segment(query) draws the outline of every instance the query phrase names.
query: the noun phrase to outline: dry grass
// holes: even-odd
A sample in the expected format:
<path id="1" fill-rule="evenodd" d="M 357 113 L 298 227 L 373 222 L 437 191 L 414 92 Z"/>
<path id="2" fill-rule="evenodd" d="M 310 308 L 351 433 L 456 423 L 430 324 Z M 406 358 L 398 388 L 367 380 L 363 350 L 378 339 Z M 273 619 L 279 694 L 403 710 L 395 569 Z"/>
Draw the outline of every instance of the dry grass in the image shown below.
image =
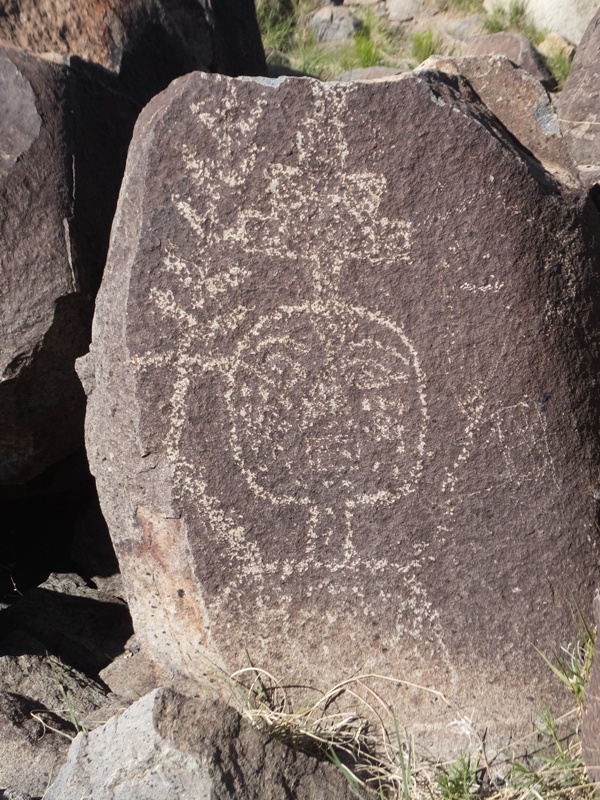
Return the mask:
<path id="1" fill-rule="evenodd" d="M 229 678 L 235 703 L 242 715 L 256 727 L 296 749 L 333 762 L 345 776 L 355 797 L 394 800 L 468 800 L 477 797 L 493 800 L 591 800 L 595 788 L 587 776 L 581 756 L 579 729 L 583 705 L 583 687 L 590 669 L 594 635 L 584 623 L 581 643 L 551 661 L 544 659 L 574 698 L 574 707 L 570 713 L 556 719 L 549 713 L 543 714 L 537 729 L 527 738 L 513 744 L 511 752 L 495 757 L 493 765 L 487 762 L 483 741 L 470 751 L 458 753 L 455 760 L 446 764 L 418 762 L 410 736 L 400 728 L 394 712 L 373 687 L 385 680 L 434 694 L 448 702 L 439 692 L 407 682 L 372 674 L 354 676 L 299 707 L 295 701 L 297 691 L 282 686 L 270 673 L 252 666 L 237 672 Z"/>

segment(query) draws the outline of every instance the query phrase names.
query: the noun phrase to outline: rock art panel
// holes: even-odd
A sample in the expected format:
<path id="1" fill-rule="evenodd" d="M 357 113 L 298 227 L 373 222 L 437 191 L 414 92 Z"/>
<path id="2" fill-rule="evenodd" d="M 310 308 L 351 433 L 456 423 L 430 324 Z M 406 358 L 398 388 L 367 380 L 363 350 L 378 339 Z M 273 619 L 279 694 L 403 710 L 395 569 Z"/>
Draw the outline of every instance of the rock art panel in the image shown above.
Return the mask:
<path id="1" fill-rule="evenodd" d="M 550 653 L 574 636 L 573 600 L 584 609 L 598 575 L 593 485 L 597 477 L 595 350 L 598 219 L 592 203 L 535 165 L 460 77 L 426 71 L 387 83 L 323 84 L 308 80 L 233 80 L 196 74 L 177 81 L 143 111 L 134 135 L 97 310 L 90 354 L 78 364 L 88 396 L 87 443 L 102 505 L 123 571 L 137 635 L 166 672 L 211 680 L 213 663 L 229 671 L 254 662 L 287 682 L 328 687 L 357 672 L 381 672 L 400 679 L 380 689 L 410 727 L 439 753 L 451 751 L 461 730 L 488 730 L 488 743 L 501 744 L 527 729 L 534 708 L 560 701 L 534 647 Z"/>

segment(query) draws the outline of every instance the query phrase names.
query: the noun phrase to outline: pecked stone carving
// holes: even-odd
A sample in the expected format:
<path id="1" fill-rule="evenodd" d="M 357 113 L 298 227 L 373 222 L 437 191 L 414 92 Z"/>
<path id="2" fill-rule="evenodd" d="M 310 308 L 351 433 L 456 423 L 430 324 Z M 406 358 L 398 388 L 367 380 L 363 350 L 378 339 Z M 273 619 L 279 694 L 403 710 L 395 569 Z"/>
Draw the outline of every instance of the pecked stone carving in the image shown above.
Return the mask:
<path id="1" fill-rule="evenodd" d="M 303 80 L 263 81 L 192 75 L 178 81 L 147 107 L 136 128 L 96 315 L 91 353 L 79 367 L 90 390 L 86 440 L 102 503 L 124 574 L 136 630 L 151 655 L 171 674 L 215 682 L 215 665 L 229 672 L 252 661 L 288 682 L 328 687 L 356 672 L 378 672 L 401 679 L 379 688 L 416 735 L 439 753 L 456 750 L 457 720 L 469 719 L 469 731 L 488 729 L 488 745 L 497 746 L 524 731 L 535 708 L 560 701 L 533 645 L 549 653 L 572 636 L 571 590 L 582 607 L 597 576 L 595 508 L 589 489 L 596 470 L 594 351 L 596 277 L 590 238 L 599 231 L 595 209 L 532 162 L 460 78 L 429 72 L 379 84 L 324 84 Z"/>

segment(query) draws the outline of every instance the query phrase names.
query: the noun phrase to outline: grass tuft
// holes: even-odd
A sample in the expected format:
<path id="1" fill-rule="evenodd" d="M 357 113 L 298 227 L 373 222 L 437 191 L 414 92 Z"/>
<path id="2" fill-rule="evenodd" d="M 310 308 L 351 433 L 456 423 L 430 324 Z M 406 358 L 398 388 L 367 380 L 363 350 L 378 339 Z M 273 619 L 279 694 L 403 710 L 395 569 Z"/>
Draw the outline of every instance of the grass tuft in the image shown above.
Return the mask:
<path id="1" fill-rule="evenodd" d="M 440 792 L 442 800 L 460 800 L 471 797 L 477 788 L 479 766 L 476 758 L 464 751 L 459 754 L 456 760 L 449 765 L 440 767 L 434 777 Z"/>
<path id="2" fill-rule="evenodd" d="M 430 28 L 420 33 L 415 33 L 411 38 L 411 49 L 412 55 L 420 64 L 435 53 L 441 53 L 443 46 L 441 38 L 434 33 Z"/>
<path id="3" fill-rule="evenodd" d="M 480 13 L 484 11 L 483 0 L 439 0 L 438 5 L 442 11 L 446 11 L 451 10 L 460 13 Z"/>
<path id="4" fill-rule="evenodd" d="M 487 16 L 484 20 L 483 25 L 485 31 L 489 33 L 494 33 L 513 30 L 518 32 L 527 38 L 535 45 L 539 44 L 545 37 L 545 32 L 537 28 L 528 17 L 526 3 L 521 0 L 511 0 L 507 10 L 499 6 L 494 8 Z"/>
<path id="5" fill-rule="evenodd" d="M 572 59 L 557 49 L 550 53 L 546 56 L 542 55 L 543 61 L 556 82 L 556 88 L 561 91 L 570 73 L 572 63 Z"/>

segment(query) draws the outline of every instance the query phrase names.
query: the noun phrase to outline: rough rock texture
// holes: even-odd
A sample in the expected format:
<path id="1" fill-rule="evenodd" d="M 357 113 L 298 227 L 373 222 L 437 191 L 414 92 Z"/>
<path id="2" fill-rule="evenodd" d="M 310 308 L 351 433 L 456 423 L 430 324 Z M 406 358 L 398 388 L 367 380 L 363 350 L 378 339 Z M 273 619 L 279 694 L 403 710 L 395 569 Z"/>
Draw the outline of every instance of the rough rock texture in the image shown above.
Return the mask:
<path id="1" fill-rule="evenodd" d="M 221 72 L 232 75 L 265 73 L 265 62 L 252 0 L 218 0 L 212 4 L 206 0 L 83 0 L 0 0 L 0 38 L 15 45 L 38 53 L 53 52 L 85 58 L 120 74 L 122 85 L 143 104 L 178 76 L 196 69 Z"/>
<path id="2" fill-rule="evenodd" d="M 73 66 L 53 64 L 10 48 L 0 48 L 0 99 L 4 112 L 0 124 L 4 144 L 0 168 L 0 219 L 3 247 L 0 310 L 0 483 L 24 482 L 81 446 L 85 400 L 74 370 L 74 359 L 87 350 L 93 296 L 99 283 L 128 143 L 138 109 L 115 90 L 115 82 L 101 69 L 78 61 Z"/>
<path id="3" fill-rule="evenodd" d="M 56 776 L 66 757 L 69 746 L 68 736 L 73 737 L 76 732 L 72 725 L 66 723 L 55 715 L 48 712 L 37 702 L 6 691 L 0 691 L 0 741 L 2 745 L 0 764 L 0 787 L 16 790 L 38 797 L 43 795 L 49 784 Z M 55 731 L 49 729 L 44 722 L 51 726 Z M 38 719 L 33 718 L 34 713 Z"/>
<path id="4" fill-rule="evenodd" d="M 555 703 L 560 690 L 534 648 L 550 654 L 573 639 L 573 603 L 585 612 L 599 576 L 595 500 L 598 447 L 598 217 L 589 197 L 565 188 L 532 162 L 461 78 L 440 73 L 423 73 L 387 83 L 324 84 L 309 80 L 234 80 L 197 74 L 178 80 L 143 111 L 134 134 L 95 319 L 91 352 L 77 367 L 89 396 L 86 436 L 101 503 L 119 557 L 137 635 L 149 654 L 169 670 L 211 680 L 206 658 L 231 671 L 251 661 L 283 680 L 327 688 L 359 671 L 385 673 L 442 692 L 447 699 L 400 684 L 380 687 L 417 742 L 427 735 L 438 752 L 457 753 L 449 723 L 468 716 L 475 730 L 487 729 L 487 749 L 527 730 L 530 711 Z"/>
<path id="5" fill-rule="evenodd" d="M 469 40 L 463 47 L 462 56 L 502 55 L 509 59 L 513 64 L 524 69 L 539 81 L 549 80 L 550 74 L 537 54 L 530 40 L 520 34 L 512 32 L 502 32 L 479 37 Z"/>
<path id="6" fill-rule="evenodd" d="M 419 72 L 438 70 L 466 78 L 479 97 L 522 146 L 550 173 L 567 185 L 576 188 L 581 187 L 578 172 L 571 156 L 567 142 L 563 139 L 556 113 L 546 90 L 527 70 L 517 68 L 505 55 L 463 57 L 455 59 L 442 56 L 433 56 L 419 67 Z"/>
<path id="7" fill-rule="evenodd" d="M 123 653 L 116 658 L 100 672 L 100 678 L 109 688 L 113 694 L 129 703 L 134 702 L 160 685 L 160 681 L 155 674 L 155 666 L 140 649 L 134 636 L 127 644 Z"/>
<path id="8" fill-rule="evenodd" d="M 27 793 L 21 792 L 17 790 L 5 789 L 4 790 L 0 789 L 0 800 L 32 800 L 31 796 Z"/>
<path id="9" fill-rule="evenodd" d="M 598 92 L 598 82 L 600 74 L 600 10 L 598 10 L 588 28 L 578 48 L 572 64 L 571 71 L 563 89 L 558 98 L 558 114 L 562 131 L 573 158 L 578 167 L 581 179 L 585 186 L 590 187 L 600 180 L 600 99 Z"/>
<path id="10" fill-rule="evenodd" d="M 554 31 L 575 43 L 579 43 L 590 21 L 598 9 L 598 4 L 597 0 L 546 0 L 528 0 L 526 6 L 527 14 L 538 28 Z M 491 13 L 497 6 L 508 10 L 512 0 L 484 0 L 484 9 Z"/>
<path id="11" fill-rule="evenodd" d="M 330 764 L 323 764 L 305 755 L 295 753 L 278 741 L 272 741 L 241 718 L 237 712 L 219 701 L 186 697 L 169 690 L 161 689 L 150 693 L 133 705 L 122 715 L 86 736 L 78 736 L 70 749 L 67 762 L 45 796 L 45 800 L 78 800 L 86 795 L 98 800 L 129 800 L 142 797 L 146 800 L 184 800 L 188 798 L 220 800 L 349 800 L 352 796 L 344 777 Z"/>
<path id="12" fill-rule="evenodd" d="M 3 639 L 0 643 L 0 683 L 2 690 L 25 696 L 65 719 L 69 719 L 72 713 L 77 719 L 83 721 L 87 715 L 104 705 L 106 701 L 106 691 L 97 683 L 91 680 L 85 675 L 47 652 L 47 648 L 43 644 L 29 636 L 17 633 Z"/>

